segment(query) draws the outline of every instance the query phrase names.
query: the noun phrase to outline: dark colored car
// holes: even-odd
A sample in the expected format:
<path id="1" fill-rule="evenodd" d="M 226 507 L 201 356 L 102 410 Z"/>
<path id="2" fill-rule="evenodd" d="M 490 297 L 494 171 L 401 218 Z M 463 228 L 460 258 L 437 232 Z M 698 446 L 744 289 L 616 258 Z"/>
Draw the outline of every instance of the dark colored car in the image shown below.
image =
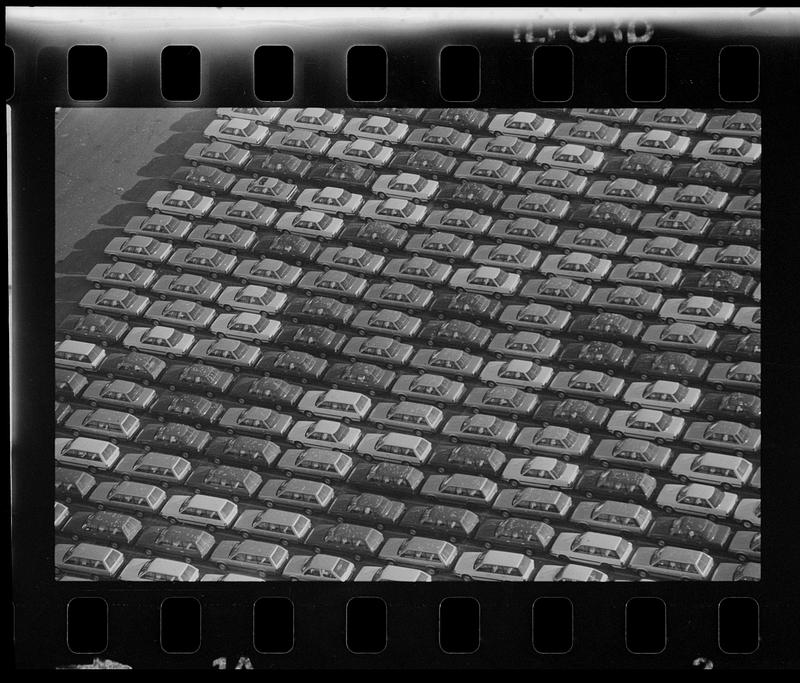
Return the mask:
<path id="1" fill-rule="evenodd" d="M 194 467 L 185 484 L 187 488 L 191 489 L 197 494 L 220 496 L 231 499 L 236 504 L 242 499 L 252 498 L 263 483 L 262 477 L 249 468 L 244 468 L 228 465 L 200 465 Z"/>
<path id="2" fill-rule="evenodd" d="M 346 342 L 347 338 L 344 334 L 333 331 L 321 325 L 289 325 L 284 327 L 272 342 L 286 350 L 298 350 L 312 353 L 322 358 L 339 353 Z"/>
<path id="3" fill-rule="evenodd" d="M 641 336 L 644 326 L 642 322 L 619 314 L 611 313 L 587 314 L 577 316 L 568 329 L 569 334 L 575 335 L 579 340 L 590 339 L 607 339 L 620 346 L 626 343 L 636 343 Z"/>
<path id="4" fill-rule="evenodd" d="M 695 271 L 685 274 L 679 286 L 680 293 L 685 296 L 702 295 L 711 296 L 717 300 L 722 299 L 732 302 L 740 298 L 748 297 L 758 284 L 755 278 L 747 274 L 726 270 L 716 269 L 712 269 L 701 272 Z"/>
<path id="5" fill-rule="evenodd" d="M 638 375 L 642 380 L 659 379 L 666 379 L 679 381 L 684 385 L 701 380 L 709 367 L 709 362 L 681 352 L 662 352 L 660 353 L 641 353 L 635 360 L 630 370 L 632 374 Z"/>
<path id="6" fill-rule="evenodd" d="M 293 351 L 269 353 L 263 355 L 256 368 L 266 377 L 275 376 L 299 380 L 302 384 L 319 380 L 327 367 L 327 361 L 304 352 Z"/>
<path id="7" fill-rule="evenodd" d="M 313 296 L 309 298 L 298 298 L 290 301 L 284 310 L 284 316 L 294 323 L 306 322 L 325 325 L 330 329 L 347 325 L 355 315 L 354 305 L 341 302 L 330 297 L 320 296 Z"/>
<path id="8" fill-rule="evenodd" d="M 726 392 L 709 392 L 704 394 L 700 402 L 694 411 L 709 421 L 726 420 L 744 424 L 750 427 L 756 427 L 760 424 L 761 412 L 761 400 L 759 396 L 737 392 L 730 393 Z"/>
<path id="9" fill-rule="evenodd" d="M 293 182 L 304 179 L 309 173 L 313 166 L 311 162 L 288 154 L 275 152 L 275 153 L 254 155 L 246 165 L 243 171 L 255 178 L 262 176 L 268 176 L 275 177 L 288 182 Z"/>
<path id="10" fill-rule="evenodd" d="M 162 394 L 150 408 L 150 413 L 156 416 L 160 422 L 172 421 L 189 424 L 199 429 L 216 424 L 225 410 L 222 404 L 201 396 L 191 394 L 170 392 Z"/>
<path id="11" fill-rule="evenodd" d="M 56 467 L 54 475 L 54 492 L 55 498 L 69 504 L 75 501 L 82 501 L 86 499 L 89 494 L 97 484 L 96 478 L 88 472 L 64 467 Z"/>
<path id="12" fill-rule="evenodd" d="M 325 552 L 332 553 L 338 556 L 342 554 L 351 555 L 356 562 L 360 562 L 363 558 L 376 556 L 384 540 L 383 534 L 375 528 L 345 522 L 334 525 L 319 524 L 315 526 L 305 540 L 305 545 L 311 547 L 315 553 Z"/>
<path id="13" fill-rule="evenodd" d="M 286 232 L 268 235 L 260 239 L 251 250 L 259 258 L 273 258 L 285 261 L 298 266 L 314 262 L 322 248 L 319 243 L 308 239 L 302 236 Z"/>
<path id="14" fill-rule="evenodd" d="M 149 556 L 174 556 L 187 563 L 205 559 L 210 552 L 216 542 L 214 536 L 205 530 L 179 525 L 166 525 L 164 526 L 148 526 L 142 533 L 136 543 L 136 548 L 142 551 Z"/>
<path id="15" fill-rule="evenodd" d="M 745 191 L 749 194 L 753 195 L 761 191 L 761 171 L 757 169 L 755 170 L 749 170 L 745 171 L 739 183 L 739 188 Z"/>
<path id="16" fill-rule="evenodd" d="M 563 363 L 571 370 L 582 368 L 594 368 L 601 367 L 603 371 L 610 375 L 627 370 L 633 362 L 636 355 L 634 351 L 628 348 L 621 347 L 611 342 L 593 341 L 588 343 L 570 343 L 564 346 L 558 358 L 559 362 Z"/>
<path id="17" fill-rule="evenodd" d="M 638 152 L 627 156 L 612 158 L 603 165 L 601 172 L 612 180 L 619 177 L 632 178 L 648 182 L 664 182 L 669 175 L 673 167 L 673 161 L 660 158 L 652 154 Z"/>
<path id="18" fill-rule="evenodd" d="M 406 465 L 384 462 L 378 463 L 360 463 L 352 471 L 347 481 L 352 485 L 383 493 L 399 495 L 414 495 L 420 488 L 424 480 L 424 475 L 419 469 Z"/>
<path id="19" fill-rule="evenodd" d="M 363 362 L 335 363 L 325 373 L 323 380 L 334 389 L 342 389 L 353 390 L 373 396 L 379 393 L 386 393 L 396 378 L 396 373 L 392 371 L 373 364 Z"/>
<path id="20" fill-rule="evenodd" d="M 175 423 L 155 423 L 144 426 L 137 436 L 135 441 L 143 446 L 146 451 L 154 450 L 178 454 L 185 458 L 201 455 L 211 439 L 209 432 L 198 430 L 185 424 Z"/>
<path id="21" fill-rule="evenodd" d="M 574 399 L 566 399 L 560 401 L 550 400 L 541 402 L 536 410 L 532 419 L 539 421 L 545 426 L 554 425 L 565 426 L 588 433 L 601 430 L 607 421 L 611 413 L 609 408 L 599 406 L 586 400 Z"/>
<path id="22" fill-rule="evenodd" d="M 484 322 L 492 322 L 497 320 L 503 307 L 502 301 L 480 294 L 465 292 L 456 294 L 450 293 L 437 294 L 427 310 L 441 320 L 447 320 L 455 317 L 468 318 L 478 325 Z"/>
<path id="23" fill-rule="evenodd" d="M 484 129 L 489 119 L 489 114 L 484 111 L 472 108 L 445 108 L 441 109 L 427 109 L 422 117 L 422 122 L 429 125 L 442 125 L 474 132 Z"/>
<path id="24" fill-rule="evenodd" d="M 629 208 L 619 203 L 606 201 L 596 204 L 580 203 L 569 217 L 570 221 L 576 223 L 580 229 L 590 226 L 605 228 L 618 233 L 634 228 L 642 214 L 641 210 Z"/>
<path id="25" fill-rule="evenodd" d="M 546 553 L 556 534 L 555 530 L 545 522 L 511 517 L 506 519 L 486 519 L 479 527 L 475 533 L 474 540 L 486 549 L 501 548 L 523 553 L 529 555 Z"/>
<path id="26" fill-rule="evenodd" d="M 746 334 L 730 334 L 722 336 L 715 349 L 715 353 L 721 355 L 725 362 L 730 362 L 734 360 L 745 360 L 758 361 L 761 357 L 761 334 L 757 332 Z"/>
<path id="27" fill-rule="evenodd" d="M 82 374 L 78 372 L 61 368 L 55 368 L 55 381 L 54 385 L 56 400 L 69 401 L 78 398 L 89 384 L 89 380 Z"/>
<path id="28" fill-rule="evenodd" d="M 190 188 L 214 197 L 219 193 L 227 193 L 235 183 L 237 179 L 235 175 L 209 166 L 199 165 L 197 166 L 182 166 L 171 174 L 169 180 L 179 189 Z"/>
<path id="29" fill-rule="evenodd" d="M 170 391 L 189 391 L 195 393 L 201 393 L 210 398 L 214 398 L 227 392 L 234 380 L 234 374 L 208 365 L 192 364 L 171 364 L 161 377 L 160 383 L 168 387 Z"/>
<path id="30" fill-rule="evenodd" d="M 72 339 L 100 344 L 101 346 L 106 347 L 110 344 L 119 344 L 130 328 L 128 323 L 100 314 L 90 314 L 84 315 L 72 314 L 65 317 L 55 330 L 67 340 Z"/>
<path id="31" fill-rule="evenodd" d="M 718 524 L 704 518 L 691 516 L 672 517 L 668 516 L 657 516 L 647 533 L 647 539 L 654 541 L 660 546 L 685 546 L 698 548 L 705 552 L 722 552 L 732 535 L 731 527 Z"/>
<path id="32" fill-rule="evenodd" d="M 432 150 L 419 150 L 414 152 L 398 152 L 390 162 L 390 166 L 395 169 L 426 175 L 437 181 L 441 175 L 451 175 L 458 163 L 455 158 Z"/>
<path id="33" fill-rule="evenodd" d="M 228 464 L 248 468 L 257 472 L 264 471 L 273 467 L 281 454 L 281 450 L 274 442 L 249 436 L 219 436 L 214 438 L 208 446 L 204 455 L 216 464 Z"/>
<path id="34" fill-rule="evenodd" d="M 245 376 L 238 379 L 228 394 L 240 404 L 253 404 L 280 410 L 287 410 L 296 406 L 305 390 L 298 386 L 274 377 L 259 377 Z"/>
<path id="35" fill-rule="evenodd" d="M 342 187 L 362 192 L 368 192 L 378 175 L 375 171 L 354 163 L 343 161 L 332 163 L 316 165 L 308 175 L 308 181 L 319 183 L 324 186 L 331 185 L 337 187 Z"/>
<path id="36" fill-rule="evenodd" d="M 159 379 L 167 367 L 165 361 L 152 355 L 134 351 L 127 353 L 115 353 L 109 354 L 99 367 L 99 372 L 110 379 L 128 379 L 148 386 Z"/>
<path id="37" fill-rule="evenodd" d="M 474 182 L 463 182 L 458 184 L 450 183 L 442 184 L 436 197 L 436 201 L 446 209 L 455 208 L 464 208 L 474 210 L 479 213 L 483 213 L 488 210 L 496 210 L 504 199 L 504 193 L 485 184 Z"/>
<path id="38" fill-rule="evenodd" d="M 450 319 L 444 322 L 436 321 L 431 321 L 425 324 L 415 337 L 430 346 L 442 346 L 460 348 L 469 353 L 473 350 L 485 348 L 492 336 L 492 332 L 488 329 L 467 321 Z"/>
<path id="39" fill-rule="evenodd" d="M 338 237 L 339 241 L 343 241 L 349 246 L 358 246 L 373 250 L 380 249 L 384 254 L 393 251 L 400 251 L 409 238 L 409 233 L 405 230 L 396 227 L 389 223 L 382 221 L 371 221 L 369 222 L 354 222 L 345 225 Z"/>
<path id="40" fill-rule="evenodd" d="M 574 486 L 575 492 L 588 498 L 613 499 L 631 503 L 647 503 L 654 495 L 658 487 L 657 481 L 650 475 L 635 471 L 612 468 L 608 469 L 585 469 Z"/>
<path id="41" fill-rule="evenodd" d="M 669 175 L 669 182 L 680 187 L 687 185 L 697 184 L 717 190 L 728 190 L 736 186 L 742 175 L 742 170 L 735 166 L 731 166 L 718 161 L 702 160 L 695 163 L 678 163 Z"/>
<path id="42" fill-rule="evenodd" d="M 362 493 L 354 494 L 342 493 L 337 496 L 328 511 L 328 515 L 334 517 L 338 523 L 349 521 L 365 524 L 380 531 L 389 526 L 397 526 L 406 509 L 406 504 L 390 499 L 378 494 Z"/>
<path id="43" fill-rule="evenodd" d="M 135 517 L 126 514 L 109 511 L 85 512 L 80 511 L 72 514 L 64 527 L 60 530 L 60 534 L 71 537 L 73 541 L 89 542 L 111 547 L 117 549 L 121 546 L 128 546 L 136 540 L 143 528 L 142 522 Z"/>
<path id="44" fill-rule="evenodd" d="M 414 505 L 407 510 L 399 524 L 402 530 L 412 535 L 443 538 L 452 543 L 468 540 L 472 535 L 480 522 L 478 515 L 473 512 L 463 508 L 441 505 Z"/>
<path id="45" fill-rule="evenodd" d="M 435 467 L 440 474 L 449 473 L 460 473 L 478 475 L 490 477 L 498 476 L 506 462 L 506 456 L 498 449 L 486 446 L 467 444 L 462 444 L 452 448 L 438 448 L 430 458 L 428 462 L 428 466 Z"/>
<path id="46" fill-rule="evenodd" d="M 756 218 L 742 218 L 733 221 L 729 220 L 716 221 L 712 227 L 708 234 L 708 238 L 713 241 L 719 246 L 725 246 L 729 244 L 733 244 L 760 247 L 762 231 L 761 228 L 761 220 Z"/>

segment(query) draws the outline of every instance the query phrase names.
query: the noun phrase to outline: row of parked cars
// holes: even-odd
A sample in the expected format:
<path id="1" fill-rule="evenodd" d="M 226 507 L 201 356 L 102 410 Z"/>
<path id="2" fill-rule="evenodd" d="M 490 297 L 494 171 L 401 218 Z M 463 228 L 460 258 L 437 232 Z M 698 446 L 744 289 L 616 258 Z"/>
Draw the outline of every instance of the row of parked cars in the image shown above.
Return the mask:
<path id="1" fill-rule="evenodd" d="M 688 110 L 586 110 L 492 113 L 464 109 L 351 112 L 271 109 L 220 110 L 169 180 L 174 189 L 158 192 L 147 202 L 152 215 L 133 216 L 87 277 L 93 288 L 79 301 L 82 311 L 62 323 L 55 353 L 64 391 L 56 422 L 73 437 L 56 442 L 57 478 L 91 477 L 62 522 L 70 553 L 118 551 L 104 539 L 66 526 L 75 515 L 120 515 L 142 525 L 107 578 L 152 580 L 144 564 L 167 562 L 182 580 L 197 580 L 210 562 L 221 571 L 202 580 L 236 580 L 241 575 L 332 580 L 430 580 L 431 574 L 493 580 L 609 580 L 619 576 L 748 580 L 760 573 L 760 229 L 760 117 L 745 112 L 714 116 Z M 276 537 L 252 532 L 245 524 L 276 514 L 305 519 L 307 538 L 284 541 L 317 554 L 290 554 Z M 169 501 L 195 498 L 237 508 L 224 525 L 170 515 Z M 156 506 L 125 510 L 131 487 L 146 487 Z M 206 534 L 204 555 L 181 554 L 182 534 Z M 549 566 L 532 555 L 558 558 Z"/>

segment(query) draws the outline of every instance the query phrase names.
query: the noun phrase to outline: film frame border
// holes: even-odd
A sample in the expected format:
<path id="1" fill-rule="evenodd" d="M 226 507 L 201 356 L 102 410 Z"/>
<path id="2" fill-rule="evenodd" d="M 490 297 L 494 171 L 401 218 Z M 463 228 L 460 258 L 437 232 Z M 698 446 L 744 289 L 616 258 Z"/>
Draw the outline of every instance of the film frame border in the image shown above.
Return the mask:
<path id="1" fill-rule="evenodd" d="M 248 655 L 256 668 L 361 667 L 417 666 L 421 668 L 594 668 L 599 653 L 617 668 L 682 668 L 705 656 L 720 668 L 783 667 L 799 662 L 790 634 L 797 632 L 797 587 L 790 569 L 798 550 L 780 539 L 792 537 L 789 512 L 798 499 L 789 485 L 798 471 L 797 460 L 766 468 L 771 494 L 764 504 L 771 521 L 765 534 L 767 569 L 762 582 L 742 584 L 631 583 L 591 589 L 584 585 L 538 584 L 535 590 L 527 586 L 440 583 L 415 587 L 413 602 L 403 585 L 327 586 L 289 583 L 205 585 L 198 587 L 63 584 L 52 580 L 51 502 L 26 495 L 49 481 L 37 471 L 35 453 L 49 452 L 52 433 L 24 430 L 39 415 L 50 413 L 51 369 L 38 361 L 50 355 L 51 317 L 25 318 L 26 311 L 53 311 L 53 288 L 29 286 L 48 281 L 52 254 L 41 237 L 53 218 L 53 108 L 59 106 L 177 106 L 256 105 L 247 68 L 226 79 L 217 60 L 227 49 L 218 36 L 208 58 L 202 39 L 173 41 L 202 47 L 204 71 L 200 98 L 190 103 L 165 102 L 158 87 L 158 56 L 122 69 L 109 48 L 109 87 L 106 99 L 89 104 L 72 102 L 66 93 L 66 49 L 77 43 L 103 44 L 102 34 L 93 39 L 64 30 L 57 42 L 11 24 L 6 40 L 14 51 L 18 78 L 10 106 L 10 162 L 15 181 L 10 191 L 13 267 L 13 431 L 14 437 L 12 569 L 16 569 L 12 596 L 16 665 L 51 668 L 87 658 L 70 652 L 66 643 L 66 604 L 77 595 L 102 595 L 109 605 L 109 645 L 105 655 L 139 669 L 154 666 L 174 668 L 209 667 L 215 657 Z M 304 36 L 298 44 L 264 30 L 259 44 L 289 44 L 295 52 L 295 93 L 283 106 L 321 103 L 331 107 L 357 106 L 347 96 L 344 66 L 347 48 L 355 44 L 382 44 L 389 54 L 388 96 L 380 105 L 444 106 L 436 78 L 437 55 L 443 45 L 475 44 L 482 57 L 481 93 L 471 106 L 540 107 L 531 90 L 531 43 L 514 38 L 515 27 L 482 31 L 439 25 L 410 42 L 395 30 L 387 40 L 379 32 Z M 761 108 L 765 129 L 763 170 L 767 176 L 769 238 L 761 245 L 770 271 L 791 271 L 791 250 L 776 248 L 777 234 L 788 235 L 798 221 L 792 170 L 793 150 L 800 150 L 800 87 L 792 61 L 798 46 L 797 31 L 770 37 L 713 25 L 705 36 L 668 24 L 656 24 L 653 42 L 666 47 L 672 76 L 660 106 L 731 107 L 718 93 L 716 55 L 725 45 L 754 45 L 761 53 L 761 94 L 744 108 Z M 792 386 L 800 377 L 800 366 L 789 336 L 797 330 L 791 299 L 774 292 L 765 326 L 771 360 L 764 364 L 766 451 L 791 454 Z M 565 39 L 575 55 L 574 74 L 591 67 L 593 77 L 576 83 L 570 105 L 629 105 L 622 77 L 627 42 L 577 42 Z M 157 626 L 161 600 L 180 594 L 201 598 L 204 624 L 223 624 L 205 634 L 199 651 L 191 655 L 166 655 L 159 648 L 157 627 L 150 638 L 139 638 L 143 628 Z M 437 647 L 436 612 L 441 598 L 468 595 L 481 601 L 481 647 L 472 655 L 446 655 Z M 347 600 L 366 592 L 384 598 L 389 609 L 389 645 L 381 654 L 365 656 L 348 652 L 344 638 Z M 295 647 L 285 655 L 259 655 L 252 646 L 250 611 L 256 597 L 289 596 L 295 605 Z M 753 655 L 725 655 L 718 646 L 715 622 L 720 599 L 737 596 L 755 598 L 761 606 L 761 644 Z M 662 653 L 644 656 L 627 652 L 624 640 L 624 606 L 630 597 L 658 596 L 668 604 L 668 646 Z M 575 615 L 575 640 L 569 655 L 539 655 L 531 645 L 531 607 L 536 597 L 570 597 Z M 420 71 L 393 71 L 393 57 L 398 51 Z M 316 59 L 315 54 L 342 54 L 342 61 Z M 36 191 L 22 189 L 21 181 L 36 181 Z M 504 73 L 503 82 L 490 74 Z"/>

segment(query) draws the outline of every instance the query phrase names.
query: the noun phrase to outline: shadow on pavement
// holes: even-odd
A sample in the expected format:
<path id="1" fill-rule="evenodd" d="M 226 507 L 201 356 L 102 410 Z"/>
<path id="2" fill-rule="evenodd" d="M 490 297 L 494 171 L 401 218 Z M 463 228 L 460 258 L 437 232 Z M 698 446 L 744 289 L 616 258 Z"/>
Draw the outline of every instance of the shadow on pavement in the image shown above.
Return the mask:
<path id="1" fill-rule="evenodd" d="M 63 275 L 79 275 L 83 276 L 97 263 L 104 260 L 104 249 L 112 238 L 121 235 L 118 229 L 105 228 L 94 229 L 75 243 L 75 250 L 61 260 L 55 263 L 55 273 Z"/>
<path id="2" fill-rule="evenodd" d="M 98 219 L 97 223 L 101 225 L 116 226 L 125 226 L 131 217 L 139 215 L 148 215 L 149 213 L 145 203 L 138 202 L 134 203 L 130 202 L 117 205 Z"/>
<path id="3" fill-rule="evenodd" d="M 157 146 L 154 153 L 161 154 L 178 154 L 183 155 L 192 144 L 205 141 L 200 132 L 183 132 L 174 134 L 164 142 Z"/>
<path id="4" fill-rule="evenodd" d="M 170 130 L 182 132 L 191 131 L 196 131 L 202 133 L 206 126 L 215 119 L 215 110 L 210 108 L 189 112 L 170 126 Z"/>
<path id="5" fill-rule="evenodd" d="M 169 190 L 173 189 L 167 180 L 159 178 L 149 178 L 151 179 L 142 180 L 138 182 L 131 188 L 121 195 L 121 198 L 126 201 L 139 202 L 146 203 L 154 193 L 160 190 Z"/>
<path id="6" fill-rule="evenodd" d="M 62 275 L 56 277 L 55 288 L 55 298 L 57 302 L 67 300 L 72 303 L 79 301 L 82 297 L 91 287 L 83 275 Z"/>
<path id="7" fill-rule="evenodd" d="M 174 154 L 155 157 L 144 166 L 137 171 L 138 176 L 149 178 L 167 178 L 176 170 L 181 166 L 189 163 L 179 154 Z"/>

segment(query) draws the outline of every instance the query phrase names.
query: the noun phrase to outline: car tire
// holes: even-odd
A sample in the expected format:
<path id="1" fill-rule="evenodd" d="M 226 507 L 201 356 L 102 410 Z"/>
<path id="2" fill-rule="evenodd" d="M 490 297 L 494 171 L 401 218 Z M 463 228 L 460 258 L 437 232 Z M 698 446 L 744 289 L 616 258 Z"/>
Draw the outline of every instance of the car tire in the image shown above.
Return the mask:
<path id="1" fill-rule="evenodd" d="M 665 506 L 662 508 L 664 512 L 668 514 L 672 514 L 674 512 L 674 508 L 673 508 L 670 506 Z"/>

